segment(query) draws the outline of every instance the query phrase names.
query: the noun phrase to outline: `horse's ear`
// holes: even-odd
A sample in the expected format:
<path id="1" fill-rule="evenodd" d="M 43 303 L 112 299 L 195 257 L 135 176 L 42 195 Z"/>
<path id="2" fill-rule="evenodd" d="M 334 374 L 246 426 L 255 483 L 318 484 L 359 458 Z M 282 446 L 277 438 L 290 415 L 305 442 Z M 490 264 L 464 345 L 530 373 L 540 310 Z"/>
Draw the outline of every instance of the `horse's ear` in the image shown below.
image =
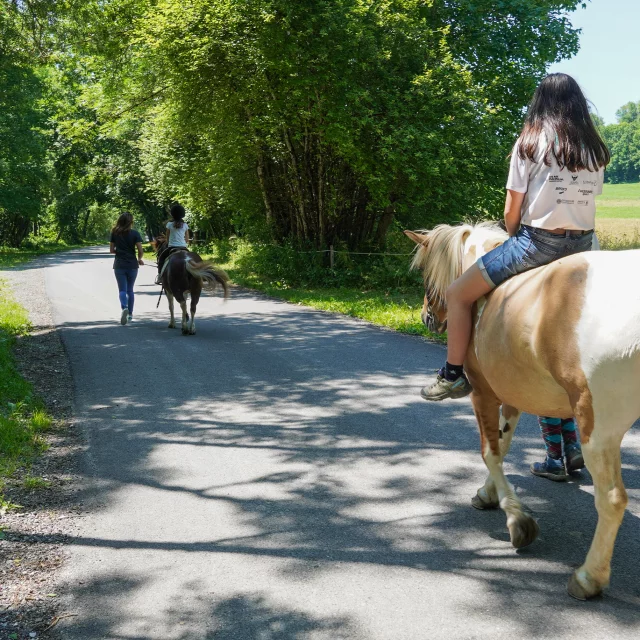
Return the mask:
<path id="1" fill-rule="evenodd" d="M 423 234 L 408 230 L 404 230 L 404 234 L 414 242 L 419 245 L 425 246 L 426 247 L 428 243 L 428 234 Z"/>

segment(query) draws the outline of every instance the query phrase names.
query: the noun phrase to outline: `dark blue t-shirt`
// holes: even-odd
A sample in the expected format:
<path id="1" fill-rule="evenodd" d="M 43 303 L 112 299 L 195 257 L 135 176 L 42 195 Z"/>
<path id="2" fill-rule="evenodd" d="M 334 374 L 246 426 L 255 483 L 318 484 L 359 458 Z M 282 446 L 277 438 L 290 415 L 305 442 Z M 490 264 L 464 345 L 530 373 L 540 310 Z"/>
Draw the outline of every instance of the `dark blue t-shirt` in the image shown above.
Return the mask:
<path id="1" fill-rule="evenodd" d="M 137 230 L 132 229 L 123 234 L 111 234 L 110 242 L 114 243 L 116 252 L 113 269 L 138 269 L 138 264 L 136 250 L 136 244 L 143 241 L 140 234 Z"/>

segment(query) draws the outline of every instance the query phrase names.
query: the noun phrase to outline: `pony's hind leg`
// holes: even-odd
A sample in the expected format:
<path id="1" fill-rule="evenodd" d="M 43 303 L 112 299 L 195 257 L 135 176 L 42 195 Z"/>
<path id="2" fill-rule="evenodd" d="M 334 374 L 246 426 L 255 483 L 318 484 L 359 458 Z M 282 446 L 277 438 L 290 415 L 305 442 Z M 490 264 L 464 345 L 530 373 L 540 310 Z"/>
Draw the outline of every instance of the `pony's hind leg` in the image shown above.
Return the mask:
<path id="1" fill-rule="evenodd" d="M 529 545 L 535 540 L 539 532 L 538 524 L 530 515 L 525 512 L 513 488 L 504 475 L 502 466 L 503 462 L 503 448 L 500 444 L 499 419 L 499 401 L 489 389 L 484 392 L 477 391 L 475 384 L 472 400 L 481 435 L 482 454 L 490 475 L 489 485 L 489 490 L 496 493 L 499 505 L 507 516 L 507 524 L 512 544 L 515 548 L 521 548 Z"/>
<path id="2" fill-rule="evenodd" d="M 170 313 L 170 320 L 168 328 L 175 328 L 174 301 L 174 297 L 170 291 L 165 288 L 165 293 L 167 297 Z"/>
<path id="3" fill-rule="evenodd" d="M 598 522 L 592 543 L 584 563 L 572 576 L 568 585 L 568 593 L 576 599 L 585 600 L 601 593 L 602 589 L 608 585 L 610 574 L 610 564 L 615 542 L 628 500 L 626 491 L 622 481 L 620 452 L 621 436 L 608 435 L 605 441 L 595 435 L 582 444 L 583 453 L 586 465 L 593 479 L 596 509 L 598 514 Z"/>
<path id="4" fill-rule="evenodd" d="M 189 325 L 189 335 L 195 335 L 196 331 L 195 326 L 195 316 L 197 305 L 198 304 L 202 288 L 200 283 L 194 282 L 191 287 L 191 298 L 190 305 L 191 317 Z"/>
<path id="5" fill-rule="evenodd" d="M 182 310 L 182 316 L 181 329 L 183 335 L 188 335 L 189 331 L 188 326 L 188 317 L 187 304 L 184 298 L 179 302 Z"/>
<path id="6" fill-rule="evenodd" d="M 513 436 L 521 415 L 520 411 L 508 405 L 503 404 L 500 409 L 499 424 L 499 446 L 501 455 L 503 461 L 510 448 Z M 497 489 L 491 474 L 489 474 L 484 485 L 478 491 L 476 495 L 472 499 L 472 506 L 480 510 L 489 509 L 494 509 L 500 507 L 499 502 Z"/>

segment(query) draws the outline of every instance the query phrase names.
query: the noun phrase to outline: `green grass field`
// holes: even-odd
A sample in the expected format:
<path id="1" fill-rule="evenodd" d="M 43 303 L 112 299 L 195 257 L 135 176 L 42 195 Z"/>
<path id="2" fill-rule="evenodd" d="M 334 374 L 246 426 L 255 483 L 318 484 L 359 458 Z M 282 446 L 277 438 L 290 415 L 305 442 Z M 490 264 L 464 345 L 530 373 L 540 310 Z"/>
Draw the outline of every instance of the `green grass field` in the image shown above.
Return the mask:
<path id="1" fill-rule="evenodd" d="M 640 183 L 635 183 L 631 184 L 605 184 L 602 195 L 597 197 L 597 215 L 599 219 L 640 219 Z"/>
<path id="2" fill-rule="evenodd" d="M 596 222 L 596 229 L 603 249 L 621 249 L 640 248 L 640 182 L 630 184 L 605 184 L 602 195 L 597 197 Z"/>

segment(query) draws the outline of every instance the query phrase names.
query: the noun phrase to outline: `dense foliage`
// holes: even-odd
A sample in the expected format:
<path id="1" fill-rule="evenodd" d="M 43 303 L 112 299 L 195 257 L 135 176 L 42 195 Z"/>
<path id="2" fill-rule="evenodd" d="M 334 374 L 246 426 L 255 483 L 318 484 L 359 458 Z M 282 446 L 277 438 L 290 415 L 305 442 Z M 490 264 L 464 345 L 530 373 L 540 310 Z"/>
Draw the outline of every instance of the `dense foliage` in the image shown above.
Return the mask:
<path id="1" fill-rule="evenodd" d="M 201 237 L 222 238 L 234 233 L 260 242 L 324 248 L 331 244 L 351 249 L 386 245 L 388 230 L 398 224 L 416 227 L 477 215 L 496 216 L 501 211 L 507 155 L 521 122 L 522 111 L 548 64 L 577 51 L 577 34 L 565 15 L 579 4 L 578 0 L 344 0 L 23 0 L 1 0 L 0 119 L 0 244 L 17 244 L 33 231 L 72 240 L 103 235 L 118 210 L 129 207 L 151 235 L 160 229 L 166 205 L 176 198 L 184 202 Z"/>
<path id="2" fill-rule="evenodd" d="M 604 138 L 611 151 L 611 162 L 607 169 L 605 174 L 607 181 L 614 183 L 631 182 L 638 182 L 640 178 L 640 102 L 629 102 L 621 107 L 616 113 L 617 123 L 608 125 L 601 128 Z"/>

